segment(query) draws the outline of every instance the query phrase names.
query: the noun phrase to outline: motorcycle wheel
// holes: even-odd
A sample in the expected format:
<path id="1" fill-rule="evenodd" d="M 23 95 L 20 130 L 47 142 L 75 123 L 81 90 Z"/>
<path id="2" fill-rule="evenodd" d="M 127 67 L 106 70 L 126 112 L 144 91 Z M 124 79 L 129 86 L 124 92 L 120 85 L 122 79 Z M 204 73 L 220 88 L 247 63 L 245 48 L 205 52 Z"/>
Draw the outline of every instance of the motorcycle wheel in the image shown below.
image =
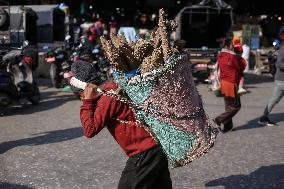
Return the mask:
<path id="1" fill-rule="evenodd" d="M 34 88 L 34 93 L 32 97 L 29 98 L 29 101 L 34 105 L 39 104 L 41 98 L 40 94 L 40 90 L 39 90 L 38 86 L 34 86 L 35 90 Z"/>
<path id="2" fill-rule="evenodd" d="M 53 87 L 56 88 L 60 88 L 59 76 L 59 72 L 58 68 L 56 64 L 51 64 L 50 69 L 50 77 L 52 84 Z"/>

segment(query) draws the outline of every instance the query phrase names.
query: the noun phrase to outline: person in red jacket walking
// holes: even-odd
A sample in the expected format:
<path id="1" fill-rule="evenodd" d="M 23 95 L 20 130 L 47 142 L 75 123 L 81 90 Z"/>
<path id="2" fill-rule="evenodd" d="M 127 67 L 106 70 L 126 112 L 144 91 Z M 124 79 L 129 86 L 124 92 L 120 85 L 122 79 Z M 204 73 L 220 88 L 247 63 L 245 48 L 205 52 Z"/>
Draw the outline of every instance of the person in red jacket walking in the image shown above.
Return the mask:
<path id="1" fill-rule="evenodd" d="M 233 123 L 232 119 L 237 113 L 241 107 L 241 103 L 240 98 L 238 94 L 238 88 L 240 80 L 243 76 L 243 72 L 246 66 L 246 62 L 242 57 L 238 55 L 233 52 L 233 45 L 232 40 L 226 38 L 225 43 L 225 48 L 221 50 L 217 60 L 219 67 L 220 71 L 221 87 L 221 92 L 224 96 L 225 106 L 225 112 L 215 118 L 214 121 L 218 126 L 223 133 L 227 132 L 233 129 Z"/>
<path id="2" fill-rule="evenodd" d="M 148 189 L 155 188 L 172 189 L 172 183 L 168 166 L 168 161 L 166 156 L 151 136 L 136 120 L 134 113 L 128 104 L 111 96 L 102 95 L 97 92 L 98 85 L 102 83 L 93 75 L 94 71 L 92 64 L 76 63 L 76 62 L 72 64 L 72 71 L 74 76 L 80 80 L 89 83 L 83 92 L 82 103 L 80 111 L 80 117 L 84 134 L 87 138 L 91 138 L 98 134 L 103 128 L 107 128 L 110 133 L 125 153 L 129 158 L 123 171 L 119 182 L 118 189 Z M 113 82 L 108 82 L 98 87 L 104 91 L 119 91 L 119 88 L 117 84 Z"/>

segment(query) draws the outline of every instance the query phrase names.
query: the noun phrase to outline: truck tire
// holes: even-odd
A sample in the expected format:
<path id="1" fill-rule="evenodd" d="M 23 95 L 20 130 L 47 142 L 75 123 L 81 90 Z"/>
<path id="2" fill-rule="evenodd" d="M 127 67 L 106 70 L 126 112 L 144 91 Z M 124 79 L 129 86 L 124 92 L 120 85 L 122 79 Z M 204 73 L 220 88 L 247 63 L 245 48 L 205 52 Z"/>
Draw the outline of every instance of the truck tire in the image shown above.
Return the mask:
<path id="1" fill-rule="evenodd" d="M 41 96 L 40 95 L 40 91 L 37 85 L 34 86 L 34 91 L 33 96 L 30 97 L 29 100 L 33 105 L 39 104 L 40 102 Z"/>

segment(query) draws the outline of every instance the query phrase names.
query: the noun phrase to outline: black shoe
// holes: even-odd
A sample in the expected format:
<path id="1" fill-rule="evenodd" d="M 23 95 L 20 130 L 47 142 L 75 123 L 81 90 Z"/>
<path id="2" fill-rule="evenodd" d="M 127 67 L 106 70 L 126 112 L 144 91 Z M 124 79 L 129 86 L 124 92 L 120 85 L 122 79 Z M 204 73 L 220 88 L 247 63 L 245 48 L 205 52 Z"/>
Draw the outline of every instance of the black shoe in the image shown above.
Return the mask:
<path id="1" fill-rule="evenodd" d="M 223 129 L 222 128 L 223 124 L 222 126 L 222 123 L 217 122 L 217 120 L 216 119 L 212 119 L 213 123 L 214 121 L 215 127 L 216 128 L 217 128 L 219 132 L 224 133 Z"/>
<path id="2" fill-rule="evenodd" d="M 271 127 L 275 126 L 279 126 L 277 124 L 273 122 L 267 117 L 261 117 L 258 122 L 258 124 L 265 126 Z"/>
<path id="3" fill-rule="evenodd" d="M 224 125 L 223 132 L 226 133 L 232 131 L 233 131 L 234 127 L 233 129 L 233 124 L 232 120 L 230 121 L 225 124 Z"/>

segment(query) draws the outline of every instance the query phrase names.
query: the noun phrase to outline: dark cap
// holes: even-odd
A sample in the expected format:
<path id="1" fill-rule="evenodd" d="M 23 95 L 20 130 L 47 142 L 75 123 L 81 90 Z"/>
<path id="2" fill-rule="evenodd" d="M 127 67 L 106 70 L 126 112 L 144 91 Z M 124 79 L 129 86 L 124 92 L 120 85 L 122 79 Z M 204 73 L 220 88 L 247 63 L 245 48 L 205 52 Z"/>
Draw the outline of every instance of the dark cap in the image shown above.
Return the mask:
<path id="1" fill-rule="evenodd" d="M 71 67 L 71 70 L 74 76 L 78 79 L 84 82 L 90 83 L 99 84 L 103 83 L 104 80 L 102 79 L 100 70 L 98 69 L 96 65 L 85 61 L 80 60 L 75 62 L 74 62 Z"/>
<path id="2" fill-rule="evenodd" d="M 280 33 L 284 34 L 284 25 L 282 26 L 281 27 L 279 31 L 279 34 L 282 34 Z"/>
<path id="3" fill-rule="evenodd" d="M 233 44 L 233 42 L 231 38 L 226 38 L 224 41 L 224 46 L 227 47 Z"/>

